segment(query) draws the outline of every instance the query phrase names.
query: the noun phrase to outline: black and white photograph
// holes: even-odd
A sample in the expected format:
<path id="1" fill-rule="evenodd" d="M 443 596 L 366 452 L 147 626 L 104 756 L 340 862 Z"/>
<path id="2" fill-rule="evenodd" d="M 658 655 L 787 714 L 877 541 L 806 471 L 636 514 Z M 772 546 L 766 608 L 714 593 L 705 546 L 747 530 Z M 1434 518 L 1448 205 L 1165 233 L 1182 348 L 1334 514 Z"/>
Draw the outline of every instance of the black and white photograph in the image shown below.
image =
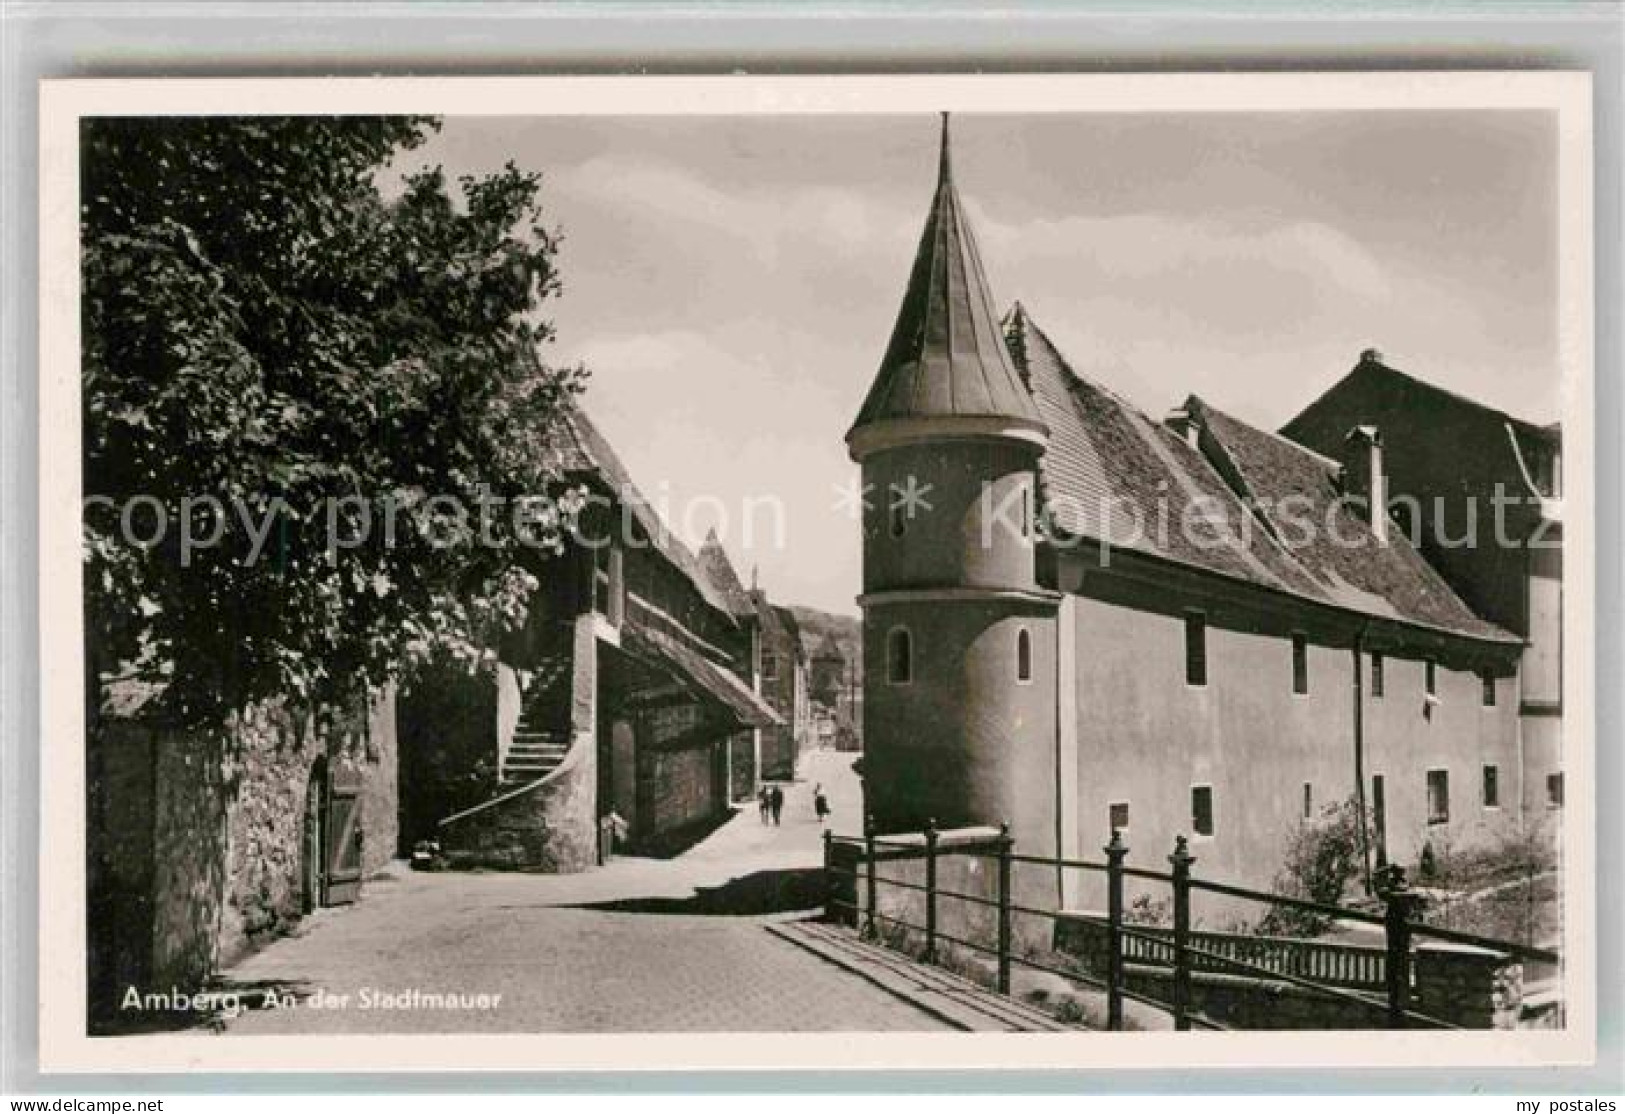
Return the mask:
<path id="1" fill-rule="evenodd" d="M 1028 82 L 611 82 L 626 98 L 598 103 L 563 79 L 453 95 L 321 95 L 321 82 L 252 82 L 181 112 L 159 82 L 67 84 L 63 235 L 43 243 L 64 339 L 56 376 L 60 518 L 41 560 L 62 604 L 49 680 L 45 854 L 61 903 L 44 902 L 42 1024 L 84 1062 L 340 1064 L 395 1046 L 417 1066 L 483 1046 L 547 1065 L 553 1037 L 668 1035 L 710 1063 L 835 1063 L 893 1039 L 958 1060 L 985 1046 L 1051 1064 L 1147 1054 L 1163 1065 L 1211 1063 L 1217 1034 L 1254 1034 L 1295 1061 L 1561 1063 L 1592 1038 L 1590 295 L 1586 82 L 1582 75 L 1393 75 L 1343 76 Z M 792 1035 L 782 1056 L 750 1040 Z"/>

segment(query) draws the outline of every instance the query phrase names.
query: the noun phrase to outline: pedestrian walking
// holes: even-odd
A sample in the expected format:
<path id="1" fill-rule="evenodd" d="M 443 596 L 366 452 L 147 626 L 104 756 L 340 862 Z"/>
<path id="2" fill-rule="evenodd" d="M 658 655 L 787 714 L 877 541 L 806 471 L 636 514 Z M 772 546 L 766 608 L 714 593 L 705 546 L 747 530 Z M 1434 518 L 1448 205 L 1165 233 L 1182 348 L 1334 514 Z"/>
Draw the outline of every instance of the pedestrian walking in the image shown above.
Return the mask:
<path id="1" fill-rule="evenodd" d="M 759 789 L 758 800 L 761 824 L 765 825 L 769 822 L 771 810 L 771 787 L 765 784 Z"/>
<path id="2" fill-rule="evenodd" d="M 814 807 L 820 826 L 825 823 L 831 811 L 827 797 L 822 788 L 821 784 L 815 786 L 814 795 Z"/>
<path id="3" fill-rule="evenodd" d="M 778 785 L 774 785 L 771 790 L 769 803 L 773 824 L 777 827 L 781 822 L 781 815 L 784 802 L 784 795 L 782 790 Z"/>

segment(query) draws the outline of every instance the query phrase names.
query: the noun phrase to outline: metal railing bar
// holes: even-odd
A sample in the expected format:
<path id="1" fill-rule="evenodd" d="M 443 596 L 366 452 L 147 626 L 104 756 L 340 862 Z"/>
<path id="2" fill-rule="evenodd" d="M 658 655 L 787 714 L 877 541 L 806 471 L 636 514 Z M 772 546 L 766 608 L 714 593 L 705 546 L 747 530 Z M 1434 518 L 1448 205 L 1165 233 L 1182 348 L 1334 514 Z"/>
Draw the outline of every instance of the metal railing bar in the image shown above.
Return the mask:
<path id="1" fill-rule="evenodd" d="M 1562 964 L 1560 952 L 1504 941 L 1414 921 L 1411 926 L 1412 936 L 1427 936 L 1446 941 L 1481 947 L 1493 951 L 1504 953 L 1514 958 L 1553 964 Z"/>
<path id="2" fill-rule="evenodd" d="M 1338 906 L 1331 906 L 1278 894 L 1265 893 L 1196 878 L 1192 878 L 1189 883 L 1191 888 L 1252 901 L 1278 905 L 1327 916 L 1339 920 L 1350 920 L 1380 926 L 1385 924 L 1384 916 Z"/>
<path id="3" fill-rule="evenodd" d="M 1106 863 L 1013 853 L 1009 856 L 1013 862 L 1037 865 L 1048 867 L 1060 867 L 1104 872 L 1107 868 Z"/>
<path id="4" fill-rule="evenodd" d="M 1085 972 L 1077 971 L 1038 961 L 1024 956 L 1012 954 L 1012 962 L 1070 980 L 1084 983 L 1093 987 L 1104 990 L 1108 985 L 1106 981 Z"/>
<path id="5" fill-rule="evenodd" d="M 997 900 L 976 895 L 972 895 L 955 891 L 939 889 L 936 892 L 938 897 L 963 901 L 986 907 L 997 908 L 999 904 Z"/>

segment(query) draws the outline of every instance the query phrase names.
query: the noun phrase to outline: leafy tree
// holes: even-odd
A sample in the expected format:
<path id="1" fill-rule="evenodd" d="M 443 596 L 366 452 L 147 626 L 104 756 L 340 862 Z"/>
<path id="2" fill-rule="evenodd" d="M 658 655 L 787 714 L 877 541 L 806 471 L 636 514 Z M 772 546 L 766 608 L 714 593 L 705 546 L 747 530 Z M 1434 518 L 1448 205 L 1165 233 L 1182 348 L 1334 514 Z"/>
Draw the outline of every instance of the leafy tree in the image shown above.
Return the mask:
<path id="1" fill-rule="evenodd" d="M 87 637 L 93 669 L 162 675 L 168 712 L 186 722 L 212 722 L 263 699 L 287 696 L 334 706 L 376 689 L 406 664 L 445 646 L 475 657 L 497 628 L 516 624 L 536 583 L 526 556 L 537 547 L 556 548 L 568 510 L 541 508 L 516 524 L 508 501 L 479 521 L 478 507 L 551 490 L 559 478 L 547 448 L 550 425 L 584 373 L 545 365 L 539 351 L 553 335 L 542 309 L 560 291 L 556 234 L 542 224 L 539 175 L 514 168 L 449 189 L 439 168 L 402 175 L 389 169 L 397 153 L 420 146 L 438 123 L 426 117 L 91 119 L 82 130 L 83 390 Z"/>

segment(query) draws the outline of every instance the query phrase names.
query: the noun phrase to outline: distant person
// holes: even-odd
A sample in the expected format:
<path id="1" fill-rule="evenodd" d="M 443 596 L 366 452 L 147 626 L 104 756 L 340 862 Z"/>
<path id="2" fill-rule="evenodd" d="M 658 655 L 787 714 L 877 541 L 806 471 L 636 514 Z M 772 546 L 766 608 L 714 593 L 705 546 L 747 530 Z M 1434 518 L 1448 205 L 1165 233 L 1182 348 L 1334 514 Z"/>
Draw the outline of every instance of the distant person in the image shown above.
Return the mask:
<path id="1" fill-rule="evenodd" d="M 831 811 L 828 799 L 820 784 L 814 789 L 814 809 L 821 826 L 825 823 Z"/>
<path id="2" fill-rule="evenodd" d="M 772 788 L 765 784 L 759 789 L 758 800 L 761 823 L 765 825 L 769 823 L 772 806 Z"/>
<path id="3" fill-rule="evenodd" d="M 776 783 L 771 790 L 769 801 L 769 806 L 774 826 L 779 826 L 781 822 L 781 817 L 784 801 L 784 795 L 782 790 Z"/>

